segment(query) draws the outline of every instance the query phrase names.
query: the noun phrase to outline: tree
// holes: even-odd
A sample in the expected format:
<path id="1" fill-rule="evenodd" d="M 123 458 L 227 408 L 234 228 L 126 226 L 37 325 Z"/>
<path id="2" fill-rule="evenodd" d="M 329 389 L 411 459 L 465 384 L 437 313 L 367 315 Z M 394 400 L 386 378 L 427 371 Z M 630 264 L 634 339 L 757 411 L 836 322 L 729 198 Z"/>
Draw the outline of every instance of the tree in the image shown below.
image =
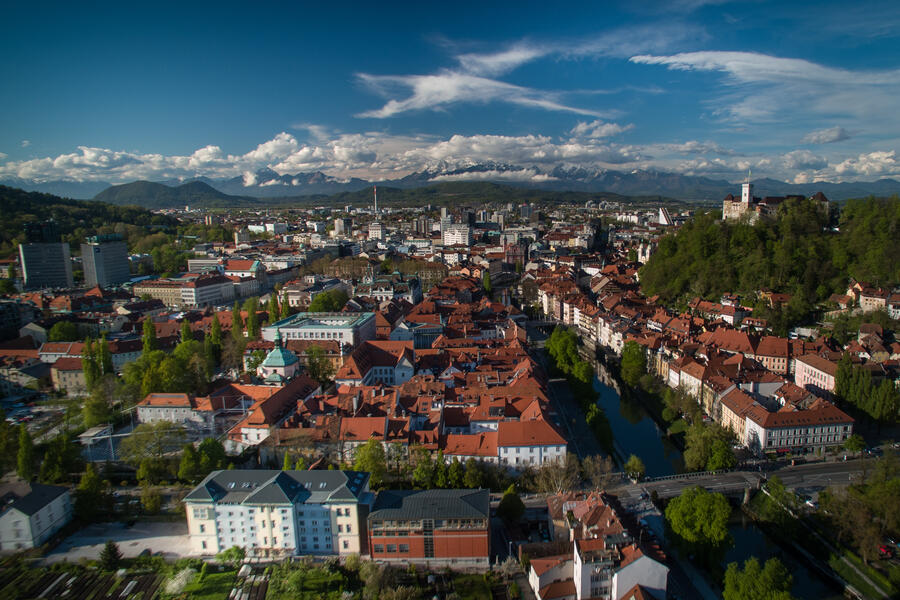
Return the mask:
<path id="1" fill-rule="evenodd" d="M 591 484 L 594 489 L 603 490 L 607 488 L 610 484 L 614 475 L 615 464 L 610 456 L 602 457 L 596 455 L 594 456 L 588 456 L 583 459 L 581 467 L 585 477 Z"/>
<path id="2" fill-rule="evenodd" d="M 75 491 L 75 497 L 74 512 L 81 519 L 85 521 L 92 521 L 99 514 L 102 509 L 102 490 L 103 488 L 101 479 L 93 463 L 87 463 L 86 468 Z"/>
<path id="3" fill-rule="evenodd" d="M 244 338 L 243 331 L 244 325 L 240 307 L 240 303 L 236 301 L 232 311 L 232 322 L 231 331 L 233 339 L 238 342 L 243 342 Z"/>
<path id="4" fill-rule="evenodd" d="M 334 366 L 330 358 L 326 356 L 324 349 L 316 345 L 311 345 L 306 349 L 307 367 L 307 371 L 310 377 L 318 382 L 324 387 L 329 384 L 335 373 Z"/>
<path id="5" fill-rule="evenodd" d="M 155 326 L 151 318 L 147 317 L 143 322 L 142 337 L 142 354 L 148 354 L 153 351 L 158 349 L 158 342 L 157 340 Z"/>
<path id="6" fill-rule="evenodd" d="M 645 464 L 637 455 L 631 454 L 623 467 L 625 473 L 631 478 L 635 480 L 640 480 L 646 472 Z"/>
<path id="7" fill-rule="evenodd" d="M 724 580 L 723 600 L 791 600 L 795 598 L 790 594 L 793 578 L 783 564 L 776 558 L 769 558 L 761 568 L 757 557 L 752 557 L 744 562 L 742 570 L 736 561 L 729 563 L 726 570 Z"/>
<path id="8" fill-rule="evenodd" d="M 100 566 L 103 571 L 113 571 L 117 570 L 122 559 L 122 555 L 117 544 L 111 540 L 108 540 L 100 554 Z"/>
<path id="9" fill-rule="evenodd" d="M 444 488 L 448 487 L 448 468 L 444 458 L 443 450 L 438 450 L 434 463 L 432 485 L 436 488 Z"/>
<path id="10" fill-rule="evenodd" d="M 180 331 L 180 341 L 185 342 L 194 340 L 193 333 L 191 329 L 190 324 L 187 318 L 183 318 L 181 322 Z"/>
<path id="11" fill-rule="evenodd" d="M 224 469 L 229 466 L 227 456 L 223 445 L 218 439 L 211 437 L 207 437 L 199 444 L 198 451 L 200 463 L 200 473 L 198 477 L 205 476 L 214 470 Z"/>
<path id="12" fill-rule="evenodd" d="M 725 549 L 730 539 L 730 534 L 727 527 L 731 509 L 725 495 L 709 492 L 698 486 L 683 490 L 679 496 L 671 500 L 665 510 L 665 518 L 678 543 L 689 552 L 693 552 L 706 561 L 715 561 L 715 555 Z"/>
<path id="13" fill-rule="evenodd" d="M 413 461 L 415 465 L 412 478 L 415 485 L 421 489 L 428 489 L 432 484 L 434 469 L 430 452 L 423 447 L 417 447 L 414 451 Z"/>
<path id="14" fill-rule="evenodd" d="M 88 338 L 85 342 L 82 353 L 82 367 L 87 388 L 90 390 L 99 378 L 101 373 L 101 369 L 98 363 L 96 354 L 94 348 L 92 339 Z"/>
<path id="15" fill-rule="evenodd" d="M 283 297 L 280 306 L 280 310 L 279 319 L 285 319 L 292 315 L 292 310 L 289 304 L 287 297 Z"/>
<path id="16" fill-rule="evenodd" d="M 209 335 L 205 338 L 205 342 L 208 342 L 211 348 L 213 358 L 215 364 L 220 364 L 223 344 L 221 323 L 218 318 L 218 313 L 214 311 L 213 315 Z"/>
<path id="17" fill-rule="evenodd" d="M 307 469 L 306 459 L 301 454 L 297 459 L 295 464 L 293 468 L 298 471 L 302 471 Z"/>
<path id="18" fill-rule="evenodd" d="M 348 296 L 342 289 L 333 289 L 321 293 L 315 296 L 308 307 L 308 312 L 337 312 L 341 310 L 348 301 Z"/>
<path id="19" fill-rule="evenodd" d="M 465 474 L 463 480 L 464 487 L 472 489 L 482 488 L 484 481 L 483 471 L 480 464 L 473 458 L 468 458 L 465 464 Z"/>
<path id="20" fill-rule="evenodd" d="M 63 433 L 56 436 L 49 444 L 40 465 L 39 478 L 42 483 L 57 483 L 65 480 L 71 472 L 75 471 L 80 458 L 80 452 L 67 433 Z"/>
<path id="21" fill-rule="evenodd" d="M 857 434 L 851 434 L 845 441 L 843 445 L 844 449 L 850 452 L 855 453 L 860 452 L 866 447 L 866 443 L 864 439 L 861 435 Z"/>
<path id="22" fill-rule="evenodd" d="M 24 423 L 19 426 L 17 461 L 17 473 L 19 477 L 30 482 L 34 474 L 34 452 L 33 441 Z"/>
<path id="23" fill-rule="evenodd" d="M 267 306 L 268 319 L 269 325 L 279 320 L 280 312 L 278 304 L 277 294 L 274 291 L 270 296 Z"/>
<path id="24" fill-rule="evenodd" d="M 248 372 L 252 373 L 256 372 L 260 364 L 265 360 L 266 356 L 266 352 L 261 349 L 259 349 L 251 352 L 249 357 L 246 362 Z"/>
<path id="25" fill-rule="evenodd" d="M 375 438 L 370 438 L 367 442 L 357 447 L 354 453 L 354 469 L 358 471 L 370 472 L 370 484 L 374 487 L 378 487 L 382 485 L 387 471 L 385 455 L 384 449 L 381 443 Z"/>
<path id="26" fill-rule="evenodd" d="M 485 293 L 488 297 L 492 297 L 492 284 L 490 272 L 487 270 L 485 270 L 482 279 L 482 283 Z"/>
<path id="27" fill-rule="evenodd" d="M 549 462 L 542 465 L 536 470 L 534 479 L 537 490 L 542 493 L 557 494 L 574 489 L 580 482 L 580 466 L 577 457 L 573 454 L 567 453 L 563 461 L 559 462 Z"/>
<path id="28" fill-rule="evenodd" d="M 179 466 L 178 473 L 178 478 L 183 481 L 192 483 L 199 479 L 200 471 L 200 461 L 199 454 L 191 443 L 184 445 L 182 456 Z"/>
<path id="29" fill-rule="evenodd" d="M 70 321 L 59 321 L 52 326 L 48 332 L 47 339 L 50 342 L 71 342 L 78 341 L 80 338 L 76 324 Z"/>
<path id="30" fill-rule="evenodd" d="M 102 375 L 114 374 L 114 367 L 108 342 L 105 336 L 101 337 L 96 350 L 96 361 L 99 367 L 99 370 Z"/>
<path id="31" fill-rule="evenodd" d="M 507 524 L 511 524 L 518 523 L 524 514 L 525 510 L 525 506 L 516 491 L 514 485 L 509 485 L 497 507 L 497 515 L 501 517 Z"/>
<path id="32" fill-rule="evenodd" d="M 735 441 L 735 437 L 732 431 L 716 423 L 705 424 L 698 421 L 685 432 L 685 450 L 684 454 L 685 466 L 690 470 L 715 470 L 731 468 L 736 464 L 736 459 L 731 448 Z"/>
<path id="33" fill-rule="evenodd" d="M 236 545 L 216 555 L 216 559 L 231 566 L 235 566 L 241 563 L 244 559 L 246 554 L 244 549 L 241 547 Z"/>
<path id="34" fill-rule="evenodd" d="M 184 427 L 168 421 L 160 421 L 153 423 L 147 423 L 138 425 L 129 436 L 123 439 L 119 446 L 119 454 L 121 459 L 134 467 L 139 467 L 145 458 L 162 460 L 166 453 L 177 450 L 182 445 L 185 434 Z"/>
<path id="35" fill-rule="evenodd" d="M 458 458 L 454 457 L 448 469 L 448 483 L 450 488 L 455 489 L 462 488 L 464 484 L 465 468 Z"/>
<path id="36" fill-rule="evenodd" d="M 141 504 L 144 510 L 149 514 L 155 514 L 160 511 L 162 504 L 162 498 L 159 489 L 149 485 L 145 485 L 142 489 L 140 499 Z"/>
<path id="37" fill-rule="evenodd" d="M 625 343 L 622 351 L 621 364 L 621 374 L 622 378 L 628 385 L 633 387 L 637 386 L 642 375 L 646 374 L 646 356 L 643 347 L 633 340 Z"/>
<path id="38" fill-rule="evenodd" d="M 112 415 L 108 402 L 101 390 L 96 393 L 92 393 L 84 402 L 82 409 L 82 416 L 85 427 L 93 427 L 104 423 L 108 423 Z"/>
<path id="39" fill-rule="evenodd" d="M 246 325 L 247 338 L 250 340 L 256 340 L 260 334 L 260 327 L 258 311 L 258 307 L 254 305 L 252 310 L 248 312 L 248 315 Z"/>

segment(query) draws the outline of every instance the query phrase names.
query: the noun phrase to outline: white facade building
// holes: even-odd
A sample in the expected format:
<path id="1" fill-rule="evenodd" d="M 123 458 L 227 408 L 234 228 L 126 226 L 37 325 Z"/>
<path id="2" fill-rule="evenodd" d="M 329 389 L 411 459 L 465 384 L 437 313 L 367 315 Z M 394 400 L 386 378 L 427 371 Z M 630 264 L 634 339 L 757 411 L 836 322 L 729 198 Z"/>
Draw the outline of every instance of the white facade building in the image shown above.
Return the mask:
<path id="1" fill-rule="evenodd" d="M 72 519 L 72 505 L 69 491 L 66 487 L 23 482 L 18 482 L 0 485 L 0 548 L 4 552 L 13 552 L 38 547 Z"/>
<path id="2" fill-rule="evenodd" d="M 364 548 L 366 515 L 374 497 L 369 490 L 367 473 L 348 471 L 327 471 L 223 470 L 212 473 L 184 498 L 192 553 L 199 555 L 213 555 L 237 545 L 253 556 L 287 556 L 305 554 L 327 554 L 344 555 L 359 554 Z"/>

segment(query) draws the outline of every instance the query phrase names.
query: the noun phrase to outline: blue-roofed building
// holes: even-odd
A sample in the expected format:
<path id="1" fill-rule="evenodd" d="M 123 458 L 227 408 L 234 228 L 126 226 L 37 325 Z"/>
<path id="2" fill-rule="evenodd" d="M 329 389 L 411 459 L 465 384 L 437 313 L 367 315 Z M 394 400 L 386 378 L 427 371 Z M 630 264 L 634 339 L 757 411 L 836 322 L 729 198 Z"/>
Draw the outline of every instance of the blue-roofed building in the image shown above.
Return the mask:
<path id="1" fill-rule="evenodd" d="M 274 340 L 275 346 L 257 368 L 257 375 L 268 383 L 276 383 L 283 382 L 292 378 L 297 372 L 299 368 L 299 358 L 291 351 L 283 347 L 282 340 L 280 332 L 276 330 Z"/>

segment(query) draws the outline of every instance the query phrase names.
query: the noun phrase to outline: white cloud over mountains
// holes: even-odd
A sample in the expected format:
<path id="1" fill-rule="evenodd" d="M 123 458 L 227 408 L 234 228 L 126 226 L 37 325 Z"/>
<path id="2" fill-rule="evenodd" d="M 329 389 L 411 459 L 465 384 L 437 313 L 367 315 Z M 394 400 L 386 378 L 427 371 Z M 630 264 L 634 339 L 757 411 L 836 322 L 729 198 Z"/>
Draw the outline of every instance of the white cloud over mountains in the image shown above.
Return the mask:
<path id="1" fill-rule="evenodd" d="M 305 142 L 284 131 L 243 154 L 227 154 L 217 145 L 206 145 L 187 155 L 127 152 L 81 145 L 76 152 L 12 162 L 0 154 L 0 179 L 18 178 L 39 182 L 57 180 L 126 182 L 140 179 L 161 180 L 198 177 L 222 178 L 241 177 L 248 186 L 257 185 L 256 171 L 267 167 L 283 175 L 317 171 L 342 179 L 357 177 L 375 180 L 398 178 L 439 164 L 451 168 L 491 162 L 521 166 L 511 171 L 486 172 L 452 176 L 458 179 L 503 179 L 523 181 L 547 180 L 547 172 L 558 166 L 621 170 L 650 169 L 738 180 L 751 167 L 754 174 L 789 180 L 803 179 L 837 181 L 900 175 L 900 164 L 893 149 L 841 155 L 821 154 L 802 149 L 784 153 L 773 159 L 761 154 L 745 155 L 710 141 L 687 140 L 683 142 L 638 145 L 612 142 L 606 137 L 630 127 L 600 120 L 577 124 L 568 136 L 556 138 L 542 135 L 455 135 L 444 139 L 433 136 L 393 136 L 378 132 L 340 134 Z"/>

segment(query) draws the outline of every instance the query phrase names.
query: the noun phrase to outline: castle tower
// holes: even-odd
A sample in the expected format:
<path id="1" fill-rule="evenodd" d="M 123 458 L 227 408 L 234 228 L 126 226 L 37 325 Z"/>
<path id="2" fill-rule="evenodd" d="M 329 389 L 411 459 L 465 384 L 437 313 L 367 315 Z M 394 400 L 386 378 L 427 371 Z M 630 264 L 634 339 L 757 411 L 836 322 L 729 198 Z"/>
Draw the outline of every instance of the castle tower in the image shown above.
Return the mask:
<path id="1" fill-rule="evenodd" d="M 748 171 L 748 177 L 746 182 L 742 186 L 742 194 L 741 201 L 745 206 L 749 206 L 752 201 L 753 197 L 753 185 L 751 181 L 750 171 Z"/>

